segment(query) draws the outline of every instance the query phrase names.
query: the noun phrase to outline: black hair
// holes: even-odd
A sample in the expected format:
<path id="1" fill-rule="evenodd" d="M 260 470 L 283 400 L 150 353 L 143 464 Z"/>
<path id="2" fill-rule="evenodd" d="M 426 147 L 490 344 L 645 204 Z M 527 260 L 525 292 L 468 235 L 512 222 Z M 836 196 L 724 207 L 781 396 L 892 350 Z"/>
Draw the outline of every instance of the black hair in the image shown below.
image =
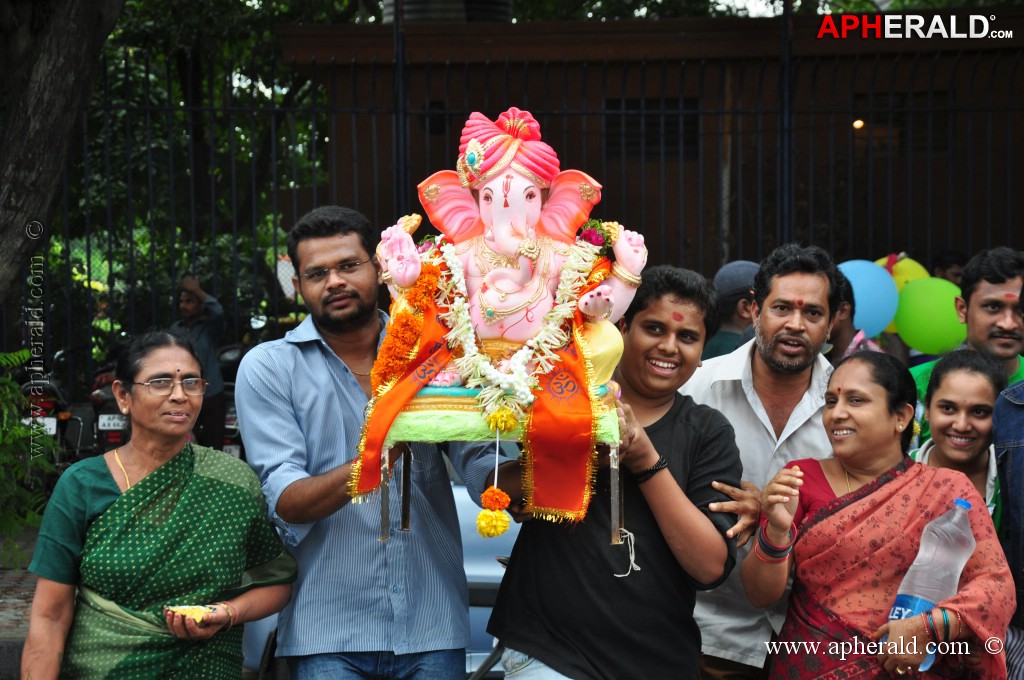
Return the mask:
<path id="1" fill-rule="evenodd" d="M 829 318 L 835 316 L 839 303 L 838 269 L 826 251 L 816 246 L 802 247 L 794 243 L 780 245 L 762 261 L 754 279 L 754 298 L 759 308 L 763 308 L 764 303 L 770 292 L 773 281 L 777 277 L 795 273 L 822 275 L 827 279 L 829 287 L 828 296 Z"/>
<path id="2" fill-rule="evenodd" d="M 636 314 L 643 310 L 653 301 L 668 294 L 682 301 L 691 303 L 703 312 L 705 332 L 705 342 L 713 336 L 718 330 L 720 322 L 716 295 L 712 285 L 707 279 L 694 271 L 667 265 L 660 265 L 646 268 L 642 273 L 642 282 L 623 316 L 627 326 Z"/>
<path id="3" fill-rule="evenodd" d="M 999 284 L 1024 275 L 1024 253 L 1004 246 L 981 251 L 971 258 L 965 266 L 961 282 L 961 295 L 968 305 L 970 298 L 978 284 L 982 280 L 994 284 Z"/>
<path id="4" fill-rule="evenodd" d="M 946 249 L 935 255 L 932 261 L 932 272 L 936 269 L 948 270 L 951 266 L 965 266 L 969 259 L 967 255 L 961 251 L 952 249 Z"/>
<path id="5" fill-rule="evenodd" d="M 115 367 L 115 378 L 120 381 L 126 391 L 131 392 L 141 367 L 142 361 L 153 352 L 164 347 L 179 347 L 185 349 L 196 361 L 200 368 L 200 374 L 202 378 L 202 364 L 191 342 L 187 337 L 166 331 L 150 331 L 133 339 L 129 346 L 119 353 Z"/>
<path id="6" fill-rule="evenodd" d="M 990 383 L 996 398 L 1006 388 L 1007 378 L 1002 365 L 987 355 L 980 352 L 968 349 L 958 349 L 945 355 L 934 365 L 927 387 L 925 399 L 925 406 L 930 405 L 933 395 L 939 388 L 946 376 L 957 371 L 965 371 L 978 374 L 986 378 Z"/>
<path id="7" fill-rule="evenodd" d="M 917 390 L 915 382 L 907 367 L 900 361 L 887 353 L 868 350 L 861 350 L 844 358 L 836 364 L 836 371 L 843 365 L 852 361 L 860 361 L 868 366 L 872 381 L 884 389 L 888 397 L 888 409 L 891 414 L 897 414 L 903 406 L 910 405 L 912 410 L 916 410 L 917 400 Z M 901 437 L 901 447 L 904 452 L 908 451 L 913 435 L 913 427 L 905 427 Z M 831 384 L 831 375 L 828 383 Z M 832 376 L 836 375 L 834 370 Z"/>
<path id="8" fill-rule="evenodd" d="M 355 232 L 359 237 L 360 244 L 371 257 L 375 251 L 371 241 L 372 227 L 367 217 L 354 209 L 338 206 L 322 206 L 311 211 L 299 219 L 288 233 L 286 241 L 288 255 L 297 273 L 299 272 L 299 264 L 297 252 L 298 244 L 304 240 L 337 235 L 342 236 Z"/>
<path id="9" fill-rule="evenodd" d="M 850 316 L 851 324 L 855 314 L 856 308 L 856 304 L 853 286 L 847 277 L 843 274 L 842 270 L 838 270 L 837 276 L 838 302 L 837 306 L 847 302 L 850 307 Z"/>

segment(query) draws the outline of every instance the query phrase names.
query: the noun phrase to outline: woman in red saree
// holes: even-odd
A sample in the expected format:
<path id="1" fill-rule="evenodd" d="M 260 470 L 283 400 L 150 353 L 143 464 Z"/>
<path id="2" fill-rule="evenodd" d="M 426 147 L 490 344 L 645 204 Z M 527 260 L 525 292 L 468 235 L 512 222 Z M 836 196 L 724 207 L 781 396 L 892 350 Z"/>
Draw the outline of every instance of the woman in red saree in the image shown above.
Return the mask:
<path id="1" fill-rule="evenodd" d="M 916 464 L 904 455 L 911 438 L 916 391 L 910 374 L 898 361 L 883 353 L 863 352 L 847 358 L 836 367 L 826 393 L 823 419 L 835 456 L 820 462 L 812 459 L 794 461 L 776 475 L 762 493 L 763 516 L 756 547 L 740 569 L 748 599 L 758 607 L 774 603 L 784 595 L 790 574 L 794 577 L 787 618 L 779 637 L 780 642 L 811 643 L 798 650 L 793 646 L 773 655 L 772 678 L 869 678 L 917 674 L 929 642 L 967 642 L 971 654 L 940 654 L 929 672 L 937 677 L 1006 678 L 1006 665 L 1001 643 L 1016 603 L 1011 576 L 984 503 L 971 482 L 961 473 Z M 887 619 L 901 581 L 917 554 L 924 525 L 950 508 L 957 497 L 971 501 L 970 519 L 977 545 L 961 576 L 958 593 L 926 614 L 888 623 Z"/>

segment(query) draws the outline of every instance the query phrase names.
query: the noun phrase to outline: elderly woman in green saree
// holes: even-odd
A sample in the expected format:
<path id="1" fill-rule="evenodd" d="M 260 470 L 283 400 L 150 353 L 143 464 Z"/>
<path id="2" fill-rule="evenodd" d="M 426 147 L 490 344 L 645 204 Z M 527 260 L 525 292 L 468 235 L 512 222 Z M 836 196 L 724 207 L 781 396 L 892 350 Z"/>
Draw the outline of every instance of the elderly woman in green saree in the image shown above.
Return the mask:
<path id="1" fill-rule="evenodd" d="M 223 453 L 189 443 L 191 430 L 201 407 L 205 386 L 199 363 L 187 339 L 158 331 L 138 338 L 118 359 L 114 392 L 122 412 L 131 417 L 131 441 L 103 455 L 78 462 L 62 474 L 48 503 L 29 570 L 38 578 L 22 660 L 22 678 L 149 678 L 177 676 L 192 678 L 240 678 L 242 670 L 242 624 L 279 611 L 289 600 L 296 570 L 268 518 L 259 480 L 246 464 Z M 199 606 L 195 611 L 170 609 Z"/>

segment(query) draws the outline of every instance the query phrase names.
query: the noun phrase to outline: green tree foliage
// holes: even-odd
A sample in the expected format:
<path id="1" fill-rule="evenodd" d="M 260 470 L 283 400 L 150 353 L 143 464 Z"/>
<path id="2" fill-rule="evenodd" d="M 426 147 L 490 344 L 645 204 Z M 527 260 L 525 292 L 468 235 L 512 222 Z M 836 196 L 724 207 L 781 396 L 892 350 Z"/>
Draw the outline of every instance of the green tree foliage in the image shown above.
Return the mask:
<path id="1" fill-rule="evenodd" d="M 231 320 L 224 342 L 242 340 L 250 314 L 267 312 L 274 317 L 294 311 L 294 304 L 281 295 L 275 271 L 277 257 L 285 251 L 277 201 L 281 191 L 323 183 L 326 93 L 289 64 L 281 63 L 273 28 L 281 23 L 365 20 L 357 3 L 313 1 L 294 8 L 285 3 L 191 0 L 170 3 L 128 0 L 118 25 L 104 48 L 102 70 L 82 132 L 81 157 L 71 170 L 65 209 L 58 212 L 49 254 L 50 292 L 54 300 L 54 318 L 72 320 L 53 329 L 55 345 L 67 349 L 77 394 L 88 388 L 89 375 L 124 339 L 125 333 L 169 325 L 174 317 L 178 283 L 184 274 L 196 273 L 207 290 L 219 294 Z"/>
<path id="2" fill-rule="evenodd" d="M 28 557 L 19 547 L 16 539 L 25 529 L 38 527 L 46 501 L 48 484 L 53 480 L 58 446 L 54 439 L 23 420 L 29 412 L 28 401 L 22 394 L 18 383 L 12 377 L 13 371 L 29 360 L 29 350 L 22 350 L 12 353 L 0 353 L 0 537 L 0 567 L 25 567 Z"/>

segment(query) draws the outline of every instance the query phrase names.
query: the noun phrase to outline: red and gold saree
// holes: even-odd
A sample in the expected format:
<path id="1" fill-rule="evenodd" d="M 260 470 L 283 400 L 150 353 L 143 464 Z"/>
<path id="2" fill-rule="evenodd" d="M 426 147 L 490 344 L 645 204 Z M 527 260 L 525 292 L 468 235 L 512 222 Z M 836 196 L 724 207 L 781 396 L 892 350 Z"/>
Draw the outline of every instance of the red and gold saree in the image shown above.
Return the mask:
<path id="1" fill-rule="evenodd" d="M 817 654 L 791 647 L 774 656 L 772 678 L 827 679 L 888 677 L 876 655 L 856 650 L 843 654 L 858 640 L 865 651 L 872 635 L 886 620 L 901 581 L 917 554 L 924 525 L 950 508 L 954 499 L 963 497 L 972 503 L 970 517 L 977 545 L 963 572 L 957 596 L 940 603 L 954 616 L 958 613 L 966 630 L 960 637 L 970 643 L 971 659 L 953 655 L 939 657 L 929 673 L 937 677 L 976 677 L 990 679 L 1006 677 L 1005 654 L 987 654 L 982 643 L 990 637 L 1003 639 L 1016 602 L 1010 573 L 984 502 L 968 479 L 960 473 L 925 466 L 906 459 L 872 483 L 829 502 L 806 520 L 794 547 L 795 571 L 788 616 L 780 636 L 780 641 L 818 643 Z"/>

